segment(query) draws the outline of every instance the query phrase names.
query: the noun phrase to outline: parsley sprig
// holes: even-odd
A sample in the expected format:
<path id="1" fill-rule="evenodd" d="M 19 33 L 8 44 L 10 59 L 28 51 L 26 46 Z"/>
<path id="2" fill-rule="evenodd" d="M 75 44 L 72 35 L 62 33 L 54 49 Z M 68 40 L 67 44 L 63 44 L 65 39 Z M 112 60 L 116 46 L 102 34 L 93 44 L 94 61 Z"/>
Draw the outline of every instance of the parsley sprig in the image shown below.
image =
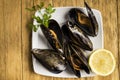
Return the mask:
<path id="1" fill-rule="evenodd" d="M 34 6 L 30 9 L 31 8 L 25 8 L 30 11 L 35 11 L 33 12 L 38 11 L 39 11 L 39 12 L 41 16 L 41 17 L 33 15 L 32 16 L 33 19 L 37 21 L 38 24 L 37 25 L 31 24 L 30 23 L 30 27 L 32 28 L 32 30 L 36 32 L 40 26 L 41 25 L 45 25 L 43 26 L 48 27 L 49 22 L 49 18 L 50 19 L 52 15 L 51 14 L 55 12 L 55 9 L 52 8 L 54 7 L 50 4 L 47 5 L 49 6 L 45 8 L 44 7 L 44 4 L 42 1 L 39 5 Z M 45 9 L 44 10 L 44 12 L 40 11 L 44 8 Z"/>

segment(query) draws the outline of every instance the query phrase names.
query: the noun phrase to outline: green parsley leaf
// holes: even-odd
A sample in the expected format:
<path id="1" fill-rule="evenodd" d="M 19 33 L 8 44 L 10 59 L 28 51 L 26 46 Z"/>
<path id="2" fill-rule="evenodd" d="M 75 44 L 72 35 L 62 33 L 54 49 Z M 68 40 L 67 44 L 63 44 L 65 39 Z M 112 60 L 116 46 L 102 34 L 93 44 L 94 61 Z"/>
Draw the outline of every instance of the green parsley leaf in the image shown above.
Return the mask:
<path id="1" fill-rule="evenodd" d="M 36 25 L 31 25 L 32 30 L 36 32 L 40 26 L 40 25 L 44 25 L 46 27 L 50 26 L 47 24 L 49 24 L 49 20 L 51 17 L 53 12 L 54 14 L 55 10 L 54 8 L 53 10 L 53 6 L 50 4 L 49 3 L 48 7 L 44 8 L 44 3 L 42 2 L 38 5 L 34 6 L 30 9 L 31 8 L 25 8 L 30 11 L 34 11 L 34 12 L 38 10 L 41 16 L 41 17 L 33 15 L 32 16 L 33 19 L 37 21 L 38 24 Z M 45 8 L 43 9 L 45 9 L 43 13 L 42 14 L 41 9 Z"/>

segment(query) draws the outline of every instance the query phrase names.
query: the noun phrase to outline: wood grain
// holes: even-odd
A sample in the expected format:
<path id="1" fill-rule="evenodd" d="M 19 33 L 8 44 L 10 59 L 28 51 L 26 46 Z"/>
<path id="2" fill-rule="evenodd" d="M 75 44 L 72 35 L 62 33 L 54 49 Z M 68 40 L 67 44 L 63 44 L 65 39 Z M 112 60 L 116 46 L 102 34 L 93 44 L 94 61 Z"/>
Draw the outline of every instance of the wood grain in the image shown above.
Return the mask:
<path id="1" fill-rule="evenodd" d="M 119 61 L 120 55 L 120 26 L 120 0 L 0 0 L 0 44 L 0 80 L 120 80 L 120 59 Z M 78 78 L 76 79 L 72 78 L 65 79 L 67 78 L 60 78 L 48 77 L 40 75 L 34 73 L 32 64 L 31 51 L 30 53 L 31 47 L 31 31 L 28 24 L 32 23 L 32 21 L 31 17 L 32 13 L 31 13 L 24 8 L 29 7 L 33 7 L 31 6 L 41 3 L 39 2 L 44 2 L 46 7 L 48 3 L 50 3 L 54 5 L 55 7 L 70 6 L 76 6 L 83 7 L 84 5 L 84 1 L 85 1 L 93 8 L 97 9 L 101 12 L 103 20 L 104 36 L 104 48 L 110 50 L 113 54 L 115 56 L 116 62 L 116 68 L 114 72 L 110 75 L 106 77 L 97 76 L 93 77 L 83 78 Z"/>
<path id="2" fill-rule="evenodd" d="M 0 78 L 1 80 L 5 80 L 6 78 L 5 79 L 6 75 L 6 49 L 5 51 L 6 47 L 6 44 L 4 44 L 5 42 L 5 34 L 4 27 L 5 29 L 4 24 L 4 1 L 2 0 L 0 0 L 0 45 L 1 43 L 0 48 L 0 52 L 1 50 L 0 55 Z"/>
<path id="3" fill-rule="evenodd" d="M 31 61 L 32 63 L 30 48 L 31 50 L 31 30 L 29 29 L 29 25 L 27 24 L 32 23 L 30 16 L 31 16 L 31 13 L 24 8 L 31 8 L 33 5 L 33 0 L 29 1 L 30 0 L 22 0 L 22 13 L 21 11 L 22 18 L 21 22 L 22 24 L 22 28 L 21 26 L 22 30 L 22 37 L 21 35 L 22 43 L 22 60 L 23 64 L 22 69 L 23 76 L 23 80 L 33 80 L 34 78 L 33 70 L 32 68 L 32 64 Z"/>
<path id="4" fill-rule="evenodd" d="M 118 1 L 117 4 L 117 22 L 118 34 L 118 72 L 120 72 L 120 59 L 119 61 L 120 57 L 120 0 L 116 0 Z M 120 73 L 119 75 L 119 80 L 120 80 Z"/>
<path id="5" fill-rule="evenodd" d="M 114 0 L 109 0 L 111 1 L 105 0 L 106 1 L 100 0 L 95 1 L 91 0 L 85 0 L 89 3 L 91 3 L 91 7 L 94 8 L 95 8 L 101 11 L 103 19 L 103 23 L 104 35 L 104 48 L 110 50 L 113 54 L 115 56 L 116 62 L 117 63 L 115 71 L 109 76 L 105 77 L 101 77 L 99 76 L 97 80 L 109 80 L 107 79 L 114 80 L 119 80 L 118 65 L 118 60 L 117 62 L 118 58 L 118 32 L 117 27 L 118 29 L 117 24 L 117 13 L 113 13 L 116 12 L 117 12 L 117 5 L 116 7 L 117 2 Z M 95 80 L 96 80 L 96 78 L 96 77 L 92 79 Z M 108 5 L 107 3 L 108 3 L 109 3 Z M 106 7 L 106 3 L 107 5 Z"/>
<path id="6" fill-rule="evenodd" d="M 4 22 L 4 30 L 2 31 L 5 31 L 5 42 L 1 44 L 3 45 L 7 45 L 6 46 L 4 50 L 6 51 L 5 55 L 6 59 L 6 63 L 4 67 L 6 68 L 6 80 L 22 80 L 22 66 L 21 51 L 21 1 L 17 0 L 4 0 L 4 20 L 3 18 Z"/>

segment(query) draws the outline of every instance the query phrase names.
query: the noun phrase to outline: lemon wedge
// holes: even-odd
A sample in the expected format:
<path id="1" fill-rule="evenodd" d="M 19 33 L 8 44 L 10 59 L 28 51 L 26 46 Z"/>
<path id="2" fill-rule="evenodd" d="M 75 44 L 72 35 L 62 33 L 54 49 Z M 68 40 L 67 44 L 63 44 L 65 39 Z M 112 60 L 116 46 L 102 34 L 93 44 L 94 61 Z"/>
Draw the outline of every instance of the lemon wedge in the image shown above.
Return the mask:
<path id="1" fill-rule="evenodd" d="M 116 63 L 115 64 L 115 59 L 112 53 L 113 52 L 108 51 L 110 50 L 103 49 L 100 49 L 93 51 L 89 58 L 89 65 L 92 71 L 98 75 L 105 76 L 109 75 L 110 74 L 114 71 Z"/>

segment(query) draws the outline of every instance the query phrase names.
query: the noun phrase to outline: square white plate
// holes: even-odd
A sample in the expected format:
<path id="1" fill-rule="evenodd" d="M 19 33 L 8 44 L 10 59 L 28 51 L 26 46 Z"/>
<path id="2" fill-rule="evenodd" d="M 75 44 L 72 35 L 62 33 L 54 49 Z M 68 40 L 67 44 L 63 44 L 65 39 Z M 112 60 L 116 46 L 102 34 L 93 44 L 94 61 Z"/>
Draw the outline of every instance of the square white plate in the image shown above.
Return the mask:
<path id="1" fill-rule="evenodd" d="M 61 73 L 57 74 L 52 73 L 50 72 L 41 65 L 34 57 L 35 56 L 32 56 L 33 64 L 34 72 L 41 75 L 48 76 L 58 77 L 67 78 L 76 78 L 76 75 L 75 77 L 74 73 L 68 71 L 67 69 Z M 99 27 L 98 35 L 95 37 L 90 37 L 91 40 L 93 44 L 93 48 L 94 50 L 96 49 L 103 48 L 104 44 L 103 46 L 103 31 L 102 18 L 101 14 L 98 10 L 92 9 L 94 14 L 95 14 L 95 16 L 97 20 Z M 32 32 L 32 49 L 37 48 L 44 49 L 48 49 L 49 47 L 50 46 L 46 43 L 48 43 L 46 39 L 43 35 L 43 34 L 40 29 L 39 27 L 39 30 L 36 32 Z M 52 19 L 54 19 L 58 22 L 60 26 L 66 21 L 65 16 L 71 8 L 75 8 L 73 7 L 57 7 L 59 8 L 54 8 L 56 9 L 55 13 L 52 14 Z M 87 77 L 94 76 L 95 74 L 91 72 L 90 74 L 87 74 L 83 71 L 81 71 L 81 77 Z M 37 12 L 36 11 L 35 16 L 40 16 L 39 12 Z M 83 9 L 85 13 L 87 13 L 85 8 L 81 8 Z M 34 24 L 36 24 L 35 20 L 33 23 Z M 87 51 L 88 55 L 89 54 L 91 53 Z"/>

